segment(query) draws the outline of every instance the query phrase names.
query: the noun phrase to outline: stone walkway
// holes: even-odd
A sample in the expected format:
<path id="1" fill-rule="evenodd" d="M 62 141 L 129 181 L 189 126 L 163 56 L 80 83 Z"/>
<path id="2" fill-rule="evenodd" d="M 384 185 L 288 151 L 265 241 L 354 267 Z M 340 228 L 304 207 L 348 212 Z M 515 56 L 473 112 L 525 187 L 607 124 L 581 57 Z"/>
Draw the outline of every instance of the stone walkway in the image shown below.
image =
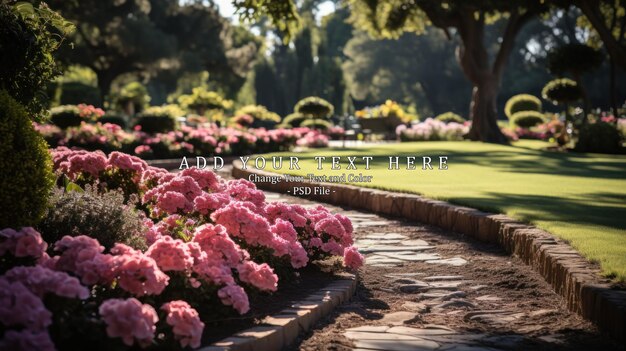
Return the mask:
<path id="1" fill-rule="evenodd" d="M 360 285 L 352 302 L 342 306 L 293 346 L 293 350 L 384 350 L 388 351 L 433 350 L 473 351 L 478 350 L 605 350 L 618 349 L 617 345 L 602 337 L 594 326 L 566 309 L 561 297 L 554 293 L 541 276 L 515 258 L 507 255 L 496 246 L 465 239 L 459 235 L 421 224 L 389 219 L 376 215 L 324 205 L 351 218 L 355 228 L 356 244 L 366 256 L 366 265 L 359 272 Z M 284 201 L 314 207 L 319 203 L 281 194 L 267 193 L 268 201 Z"/>

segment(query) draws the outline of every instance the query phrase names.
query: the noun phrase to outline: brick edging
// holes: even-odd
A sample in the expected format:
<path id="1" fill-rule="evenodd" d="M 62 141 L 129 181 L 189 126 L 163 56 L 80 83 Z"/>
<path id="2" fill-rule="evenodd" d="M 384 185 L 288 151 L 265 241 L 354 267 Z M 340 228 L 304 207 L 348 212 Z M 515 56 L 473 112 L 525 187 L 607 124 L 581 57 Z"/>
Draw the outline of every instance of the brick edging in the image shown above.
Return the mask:
<path id="1" fill-rule="evenodd" d="M 207 346 L 199 349 L 199 351 L 278 351 L 290 345 L 296 340 L 300 333 L 308 331 L 317 321 L 331 313 L 337 306 L 350 299 L 356 291 L 357 279 L 355 275 L 348 274 L 346 278 L 336 280 L 317 292 L 291 305 L 292 306 L 262 320 L 260 325 L 245 330 Z"/>
<path id="2" fill-rule="evenodd" d="M 481 240 L 498 244 L 510 254 L 517 256 L 543 276 L 556 292 L 564 298 L 568 308 L 594 323 L 603 331 L 620 341 L 626 341 L 626 291 L 611 289 L 609 280 L 601 277 L 599 268 L 591 263 L 569 245 L 551 234 L 533 226 L 500 214 L 487 213 L 472 208 L 453 205 L 447 202 L 429 199 L 417 195 L 385 191 L 340 184 L 324 183 L 323 186 L 330 189 L 330 195 L 309 195 L 313 200 L 361 209 L 381 214 L 403 218 L 433 225 Z M 285 193 L 295 186 L 308 187 L 321 186 L 310 182 L 294 183 L 283 180 L 275 184 L 267 183 L 256 183 L 257 187 L 272 191 Z M 233 162 L 232 177 L 247 179 L 251 173 L 266 176 L 282 176 L 279 174 L 253 169 L 242 170 L 240 162 Z"/>

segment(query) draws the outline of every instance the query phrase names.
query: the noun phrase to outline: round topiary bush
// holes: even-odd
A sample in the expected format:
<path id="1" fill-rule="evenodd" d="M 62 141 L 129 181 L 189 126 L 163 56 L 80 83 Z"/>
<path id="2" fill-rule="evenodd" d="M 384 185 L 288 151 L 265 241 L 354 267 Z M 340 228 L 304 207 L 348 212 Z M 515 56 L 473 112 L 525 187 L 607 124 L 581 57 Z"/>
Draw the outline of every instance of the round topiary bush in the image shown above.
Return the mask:
<path id="1" fill-rule="evenodd" d="M 540 99 L 532 95 L 528 94 L 519 94 L 510 98 L 507 102 L 505 106 L 505 113 L 508 118 L 511 119 L 512 115 L 518 112 L 523 111 L 531 111 L 542 112 L 542 104 Z"/>
<path id="2" fill-rule="evenodd" d="M 65 82 L 59 86 L 60 92 L 59 103 L 62 105 L 79 104 L 83 103 L 96 106 L 102 106 L 102 101 L 100 91 L 97 87 L 92 86 L 78 82 Z"/>
<path id="3" fill-rule="evenodd" d="M 161 107 L 151 107 L 139 114 L 135 126 L 140 126 L 141 131 L 148 133 L 166 133 L 176 129 L 178 124 L 176 118 L 178 117 L 174 107 L 167 106 Z"/>
<path id="4" fill-rule="evenodd" d="M 518 127 L 524 128 L 528 128 L 533 127 L 544 122 L 545 118 L 544 114 L 536 111 L 520 111 L 512 115 L 510 119 L 513 124 Z"/>
<path id="5" fill-rule="evenodd" d="M 574 150 L 581 152 L 606 153 L 613 154 L 619 153 L 622 149 L 622 141 L 620 133 L 614 124 L 603 122 L 595 122 L 597 123 L 585 124 L 580 129 L 578 139 Z"/>
<path id="6" fill-rule="evenodd" d="M 456 123 L 463 123 L 467 121 L 459 115 L 453 112 L 445 112 L 435 117 L 435 119 L 441 121 L 445 123 L 455 122 Z"/>
<path id="7" fill-rule="evenodd" d="M 83 119 L 80 115 L 80 109 L 75 105 L 63 105 L 61 106 L 53 107 L 50 111 L 50 121 L 54 124 L 60 128 L 65 129 L 71 127 L 80 126 Z"/>
<path id="8" fill-rule="evenodd" d="M 563 78 L 559 79 L 555 79 L 547 83 L 542 90 L 542 97 L 545 99 L 550 101 L 555 104 L 560 104 L 572 102 L 576 101 L 582 98 L 582 92 L 580 88 L 575 81 L 567 78 Z"/>
<path id="9" fill-rule="evenodd" d="M 321 98 L 314 96 L 310 96 L 299 101 L 294 107 L 294 111 L 303 115 L 306 117 L 321 118 L 325 119 L 330 117 L 334 112 L 334 108 L 332 104 L 325 100 Z"/>
<path id="10" fill-rule="evenodd" d="M 279 127 L 286 128 L 295 127 L 299 127 L 306 117 L 303 115 L 299 113 L 293 113 L 284 117 L 279 126 Z"/>
<path id="11" fill-rule="evenodd" d="M 301 127 L 305 127 L 313 129 L 319 129 L 324 130 L 328 129 L 332 127 L 332 123 L 328 121 L 319 119 L 307 119 L 309 120 L 304 120 L 300 125 Z"/>
<path id="12" fill-rule="evenodd" d="M 40 220 L 45 211 L 50 191 L 54 183 L 51 160 L 47 144 L 43 138 L 33 127 L 28 115 L 22 106 L 15 101 L 6 91 L 0 91 L 0 228 L 18 228 L 24 226 L 32 226 Z"/>

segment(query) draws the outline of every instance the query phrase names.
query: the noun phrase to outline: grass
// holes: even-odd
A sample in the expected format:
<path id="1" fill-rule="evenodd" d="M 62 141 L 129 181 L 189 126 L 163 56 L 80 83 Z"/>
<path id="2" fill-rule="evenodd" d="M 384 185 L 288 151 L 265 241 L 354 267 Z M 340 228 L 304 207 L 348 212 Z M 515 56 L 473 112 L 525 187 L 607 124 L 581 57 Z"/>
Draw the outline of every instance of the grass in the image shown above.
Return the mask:
<path id="1" fill-rule="evenodd" d="M 520 141 L 511 146 L 466 142 L 427 142 L 392 144 L 363 148 L 319 149 L 299 153 L 301 171 L 291 171 L 284 167 L 281 172 L 296 175 L 337 175 L 353 173 L 373 176 L 372 183 L 353 184 L 388 190 L 417 193 L 433 199 L 439 199 L 492 212 L 504 213 L 510 216 L 533 224 L 567 241 L 589 259 L 600 264 L 605 275 L 618 281 L 626 281 L 626 156 L 620 155 L 578 154 L 541 151 L 545 143 L 533 141 Z M 449 169 L 445 171 L 399 170 L 387 170 L 390 155 L 402 157 L 413 156 L 421 156 L 449 155 Z M 327 163 L 322 171 L 316 169 L 317 164 L 313 156 L 358 156 L 373 156 L 371 171 L 364 170 L 364 163 L 357 164 L 358 169 L 332 171 Z M 293 152 L 268 155 L 294 156 Z M 344 170 L 348 163 L 341 163 Z M 268 164 L 271 171 L 271 159 Z"/>

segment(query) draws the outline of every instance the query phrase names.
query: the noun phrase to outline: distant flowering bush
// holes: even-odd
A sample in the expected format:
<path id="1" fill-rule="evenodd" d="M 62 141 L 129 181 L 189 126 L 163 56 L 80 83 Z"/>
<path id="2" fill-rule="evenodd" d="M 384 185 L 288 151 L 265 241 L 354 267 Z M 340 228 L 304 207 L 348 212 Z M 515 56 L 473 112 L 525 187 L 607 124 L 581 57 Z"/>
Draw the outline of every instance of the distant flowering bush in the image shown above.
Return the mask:
<path id="1" fill-rule="evenodd" d="M 414 124 L 409 127 L 405 125 L 401 125 L 396 128 L 396 134 L 401 141 L 447 141 L 462 140 L 464 135 L 468 133 L 469 129 L 469 123 L 462 124 L 454 122 L 447 123 L 431 118 L 429 118 L 422 122 Z"/>
<path id="2" fill-rule="evenodd" d="M 0 322 L 3 332 L 0 347 L 17 350 L 53 350 L 68 343 L 86 349 L 101 335 L 97 341 L 109 349 L 145 348 L 154 347 L 168 349 L 200 346 L 205 324 L 218 316 L 234 311 L 245 315 L 252 307 L 248 295 L 252 292 L 272 293 L 280 287 L 280 274 L 304 267 L 314 260 L 340 256 L 347 268 L 358 269 L 363 263 L 363 258 L 353 245 L 353 228 L 349 219 L 320 206 L 313 208 L 265 201 L 265 195 L 247 180 L 224 180 L 211 171 L 193 168 L 174 173 L 148 166 L 142 159 L 116 151 L 107 156 L 101 152 L 89 152 L 62 147 L 52 150 L 54 170 L 76 184 L 104 191 L 119 189 L 127 196 L 140 199 L 135 208 L 145 212 L 145 249 L 136 249 L 119 242 L 107 248 L 90 235 L 64 236 L 55 242 L 46 243 L 34 228 L 6 229 L 0 231 Z"/>
<path id="3" fill-rule="evenodd" d="M 327 147 L 329 143 L 329 138 L 327 135 L 320 132 L 316 130 L 311 130 L 305 134 L 302 138 L 298 140 L 297 144 L 300 146 L 304 146 L 314 148 Z"/>

